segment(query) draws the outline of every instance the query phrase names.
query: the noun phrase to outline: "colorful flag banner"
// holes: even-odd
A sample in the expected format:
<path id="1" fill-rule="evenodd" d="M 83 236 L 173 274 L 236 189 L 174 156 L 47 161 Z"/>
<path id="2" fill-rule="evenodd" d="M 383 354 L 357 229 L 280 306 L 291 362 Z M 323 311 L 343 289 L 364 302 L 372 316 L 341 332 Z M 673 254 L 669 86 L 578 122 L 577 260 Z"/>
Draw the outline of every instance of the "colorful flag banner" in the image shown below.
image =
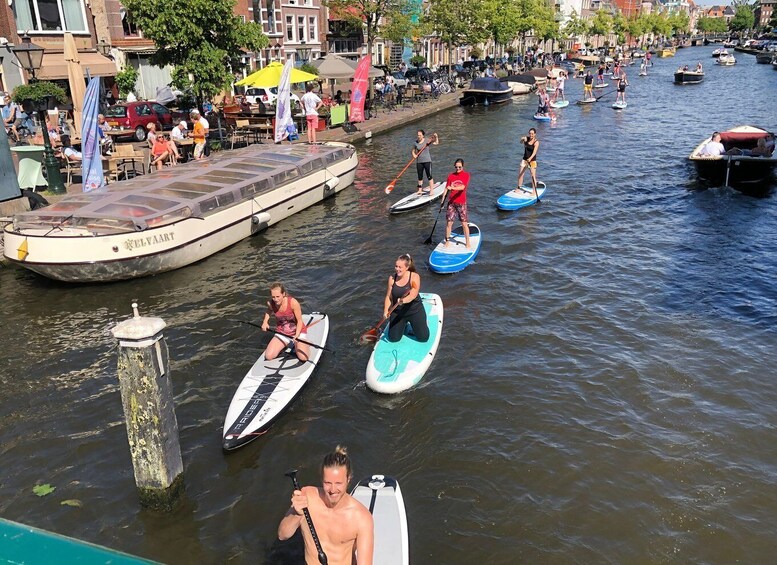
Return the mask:
<path id="1" fill-rule="evenodd" d="M 361 122 L 365 121 L 364 112 L 364 108 L 369 81 L 368 76 L 371 65 L 371 55 L 365 55 L 359 62 L 354 75 L 350 109 L 350 113 L 349 122 Z"/>
<path id="2" fill-rule="evenodd" d="M 98 120 L 99 106 L 99 76 L 90 80 L 84 97 L 81 129 L 82 141 L 82 157 L 83 191 L 88 192 L 104 185 L 104 181 Z"/>
<path id="3" fill-rule="evenodd" d="M 287 137 L 294 128 L 294 123 L 292 118 L 290 105 L 291 99 L 291 73 L 293 66 L 292 60 L 288 59 L 285 64 L 280 78 L 280 82 L 278 86 L 278 96 L 276 103 L 275 142 L 278 143 Z"/>

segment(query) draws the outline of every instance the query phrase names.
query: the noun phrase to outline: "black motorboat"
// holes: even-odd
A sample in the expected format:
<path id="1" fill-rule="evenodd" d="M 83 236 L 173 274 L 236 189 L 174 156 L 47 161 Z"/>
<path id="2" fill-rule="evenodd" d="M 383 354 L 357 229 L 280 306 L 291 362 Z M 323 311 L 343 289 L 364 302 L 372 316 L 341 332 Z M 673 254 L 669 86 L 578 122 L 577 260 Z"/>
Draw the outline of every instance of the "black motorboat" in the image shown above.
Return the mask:
<path id="1" fill-rule="evenodd" d="M 679 70 L 674 73 L 674 80 L 675 84 L 691 84 L 698 83 L 702 82 L 704 78 L 704 73 L 701 71 L 697 71 Z"/>
<path id="2" fill-rule="evenodd" d="M 466 106 L 480 104 L 487 105 L 503 103 L 511 100 L 513 93 L 512 87 L 496 78 L 488 77 L 474 78 L 469 87 L 464 90 L 459 104 Z"/>

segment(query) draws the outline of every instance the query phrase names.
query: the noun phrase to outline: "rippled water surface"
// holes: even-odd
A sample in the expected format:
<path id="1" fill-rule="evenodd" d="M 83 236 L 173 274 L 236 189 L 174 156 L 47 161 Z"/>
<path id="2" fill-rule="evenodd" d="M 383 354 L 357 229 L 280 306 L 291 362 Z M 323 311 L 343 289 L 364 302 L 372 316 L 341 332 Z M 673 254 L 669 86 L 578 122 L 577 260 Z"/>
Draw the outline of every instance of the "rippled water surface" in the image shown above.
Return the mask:
<path id="1" fill-rule="evenodd" d="M 350 447 L 357 477 L 378 472 L 398 476 L 408 508 L 412 561 L 417 564 L 526 563 L 764 563 L 774 559 L 777 506 L 775 291 L 777 220 L 774 195 L 756 199 L 725 188 L 701 189 L 685 157 L 712 130 L 749 123 L 775 129 L 777 72 L 741 53 L 734 68 L 712 66 L 711 47 L 680 50 L 674 59 L 659 59 L 645 79 L 631 66 L 627 110 L 611 110 L 614 92 L 593 106 L 565 108 L 554 125 L 533 122 L 534 97 L 519 98 L 504 107 L 455 109 L 377 137 L 359 149 L 361 163 L 354 187 L 198 264 L 159 276 L 109 285 L 64 286 L 17 269 L 0 269 L 4 329 L 0 359 L 0 512 L 1 516 L 170 563 L 278 563 L 290 549 L 275 543 L 276 529 L 291 496 L 285 470 L 298 466 L 302 482 L 315 482 L 321 456 L 339 442 Z M 116 377 L 116 347 L 108 328 L 129 315 L 131 301 L 138 298 L 142 312 L 165 319 L 186 477 L 185 501 L 170 515 L 141 510 L 137 502 Z M 220 450 L 222 420 L 237 385 L 267 339 L 235 319 L 259 319 L 269 282 L 282 279 L 307 309 L 330 313 L 332 349 L 302 395 L 267 435 L 229 456 Z M 398 396 L 377 396 L 362 385 L 370 350 L 357 344 L 359 334 L 380 317 L 385 282 L 396 256 L 407 251 L 420 261 L 423 289 L 443 296 L 446 324 L 436 360 L 419 387 Z M 413 188 L 411 171 L 389 198 L 381 190 L 409 158 L 410 143 L 418 126 L 439 133 L 443 143 L 432 152 L 439 180 L 460 155 L 471 173 L 470 216 L 483 229 L 484 243 L 476 264 L 453 276 L 435 276 L 422 266 L 430 250 L 424 245 L 436 208 L 390 218 L 387 206 Z M 515 185 L 520 149 L 517 138 L 536 125 L 541 143 L 539 173 L 549 187 L 542 204 L 516 213 L 497 212 L 495 198 Z M 671 84 L 675 67 L 699 60 L 708 68 L 704 84 L 682 87 Z M 43 499 L 31 494 L 35 483 L 52 483 L 58 490 Z M 568 98 L 580 98 L 580 80 L 570 80 Z M 80 499 L 80 508 L 59 505 L 65 499 Z"/>

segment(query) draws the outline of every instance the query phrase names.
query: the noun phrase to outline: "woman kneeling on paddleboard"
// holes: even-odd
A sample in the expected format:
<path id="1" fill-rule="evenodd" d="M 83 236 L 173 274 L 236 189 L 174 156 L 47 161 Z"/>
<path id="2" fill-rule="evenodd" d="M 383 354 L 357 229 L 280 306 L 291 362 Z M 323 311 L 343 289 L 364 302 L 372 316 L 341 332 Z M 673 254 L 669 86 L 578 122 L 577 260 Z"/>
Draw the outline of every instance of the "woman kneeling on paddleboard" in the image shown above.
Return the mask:
<path id="1" fill-rule="evenodd" d="M 398 257 L 395 264 L 395 275 L 389 276 L 387 291 L 384 302 L 384 318 L 390 317 L 388 336 L 389 342 L 398 342 L 402 337 L 409 322 L 416 340 L 422 342 L 428 341 L 430 333 L 428 327 L 425 310 L 419 296 L 420 288 L 420 277 L 409 254 L 403 254 Z"/>
<path id="2" fill-rule="evenodd" d="M 301 342 L 297 342 L 296 338 L 305 338 L 305 327 L 303 322 L 300 304 L 296 299 L 288 295 L 283 284 L 277 282 L 270 285 L 271 300 L 267 302 L 268 307 L 262 325 L 262 330 L 271 331 L 275 334 L 268 344 L 265 353 L 265 359 L 269 361 L 274 359 L 282 352 L 284 348 L 292 344 L 296 356 L 303 362 L 309 360 L 309 346 Z M 275 315 L 276 323 L 276 330 L 269 330 L 270 313 Z"/>

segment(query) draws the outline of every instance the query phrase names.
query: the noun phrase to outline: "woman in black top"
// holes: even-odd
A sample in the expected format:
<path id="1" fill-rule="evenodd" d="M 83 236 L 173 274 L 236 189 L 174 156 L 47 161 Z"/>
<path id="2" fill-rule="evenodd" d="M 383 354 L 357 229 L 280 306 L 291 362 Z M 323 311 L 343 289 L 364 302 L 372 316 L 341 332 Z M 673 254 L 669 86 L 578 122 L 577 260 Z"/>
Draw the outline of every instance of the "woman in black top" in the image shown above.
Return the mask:
<path id="1" fill-rule="evenodd" d="M 391 314 L 388 332 L 388 341 L 397 343 L 402 337 L 409 322 L 415 339 L 421 342 L 426 342 L 429 338 L 429 331 L 426 317 L 426 313 L 419 295 L 420 289 L 420 276 L 416 271 L 412 259 L 409 254 L 403 254 L 396 259 L 394 275 L 389 276 L 387 291 L 384 302 L 384 317 L 388 317 L 392 306 L 397 305 Z"/>

